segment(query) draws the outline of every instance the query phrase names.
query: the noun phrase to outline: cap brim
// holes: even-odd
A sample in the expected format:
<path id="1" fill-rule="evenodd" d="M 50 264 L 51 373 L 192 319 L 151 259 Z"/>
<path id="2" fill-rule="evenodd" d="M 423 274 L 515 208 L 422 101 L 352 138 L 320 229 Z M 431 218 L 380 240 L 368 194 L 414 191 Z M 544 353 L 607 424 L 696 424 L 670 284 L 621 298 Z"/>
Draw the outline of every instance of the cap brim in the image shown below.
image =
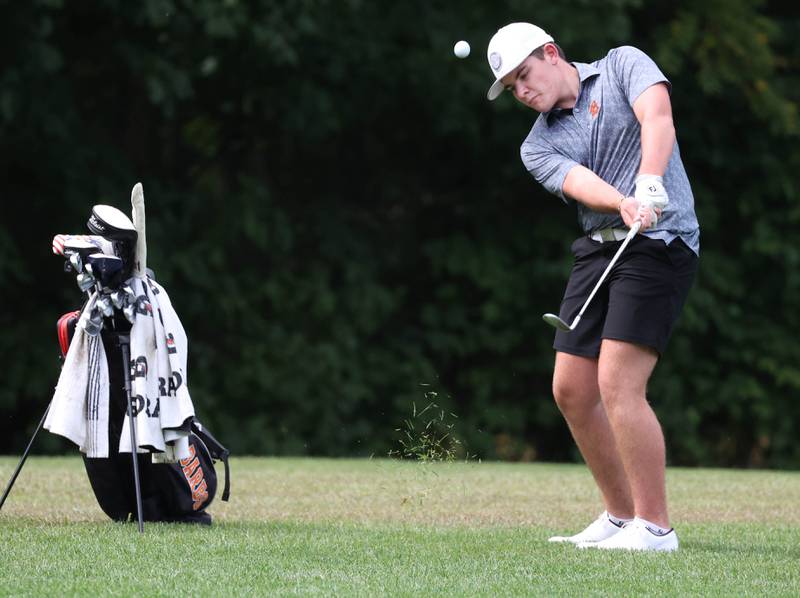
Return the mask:
<path id="1" fill-rule="evenodd" d="M 488 100 L 493 101 L 504 91 L 505 87 L 501 80 L 497 79 L 492 85 L 489 89 L 487 93 Z"/>
<path id="2" fill-rule="evenodd" d="M 533 51 L 547 43 L 554 43 L 553 38 L 540 30 L 544 37 L 537 36 L 529 37 L 517 41 L 517 47 L 504 53 L 502 60 L 505 68 L 500 71 L 494 73 L 497 78 L 487 92 L 487 98 L 491 101 L 495 99 L 501 94 L 505 87 L 501 80 L 518 67 L 530 56 Z M 508 67 L 509 62 L 513 67 Z M 491 53 L 491 41 L 489 53 Z"/>

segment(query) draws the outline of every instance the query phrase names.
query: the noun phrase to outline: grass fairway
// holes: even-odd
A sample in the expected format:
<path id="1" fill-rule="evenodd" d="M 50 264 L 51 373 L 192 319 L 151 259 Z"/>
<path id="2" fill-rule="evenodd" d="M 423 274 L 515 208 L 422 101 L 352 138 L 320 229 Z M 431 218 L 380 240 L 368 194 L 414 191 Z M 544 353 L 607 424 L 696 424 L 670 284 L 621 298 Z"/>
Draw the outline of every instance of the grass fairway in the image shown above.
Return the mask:
<path id="1" fill-rule="evenodd" d="M 212 504 L 213 528 L 148 523 L 141 537 L 134 524 L 109 523 L 95 502 L 79 458 L 30 458 L 0 515 L 0 596 L 247 596 L 274 595 L 511 596 L 515 595 L 568 596 L 795 596 L 800 595 L 800 473 L 674 469 L 667 471 L 671 511 L 682 545 L 679 553 L 665 555 L 586 551 L 545 542 L 550 534 L 578 529 L 596 515 L 599 507 L 591 477 L 584 467 L 568 465 L 474 463 L 428 464 L 382 460 L 349 460 L 233 458 L 232 502 Z M 0 483 L 4 488 L 17 461 L 14 457 L 0 457 Z"/>

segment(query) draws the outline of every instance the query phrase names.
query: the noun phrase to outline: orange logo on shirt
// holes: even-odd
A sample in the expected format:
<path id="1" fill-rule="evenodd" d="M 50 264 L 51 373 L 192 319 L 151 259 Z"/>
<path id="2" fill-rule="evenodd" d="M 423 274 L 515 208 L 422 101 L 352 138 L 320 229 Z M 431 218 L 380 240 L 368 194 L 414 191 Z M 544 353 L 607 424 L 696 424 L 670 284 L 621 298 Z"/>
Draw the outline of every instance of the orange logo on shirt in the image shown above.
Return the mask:
<path id="1" fill-rule="evenodd" d="M 592 100 L 589 110 L 592 117 L 592 118 L 596 118 L 600 110 L 600 105 L 594 100 Z"/>

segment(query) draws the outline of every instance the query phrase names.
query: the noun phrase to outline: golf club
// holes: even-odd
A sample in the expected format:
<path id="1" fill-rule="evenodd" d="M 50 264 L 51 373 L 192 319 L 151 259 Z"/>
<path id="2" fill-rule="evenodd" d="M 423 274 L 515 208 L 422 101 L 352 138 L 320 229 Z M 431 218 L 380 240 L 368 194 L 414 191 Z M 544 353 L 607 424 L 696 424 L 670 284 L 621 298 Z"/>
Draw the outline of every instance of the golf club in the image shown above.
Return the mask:
<path id="1" fill-rule="evenodd" d="M 557 315 L 552 313 L 543 314 L 542 318 L 546 323 L 564 332 L 569 332 L 575 329 L 592 299 L 617 261 L 619 257 L 632 238 L 637 234 L 641 226 L 641 220 L 636 220 L 631 227 L 628 233 L 607 267 L 600 278 L 578 314 L 570 326 Z"/>

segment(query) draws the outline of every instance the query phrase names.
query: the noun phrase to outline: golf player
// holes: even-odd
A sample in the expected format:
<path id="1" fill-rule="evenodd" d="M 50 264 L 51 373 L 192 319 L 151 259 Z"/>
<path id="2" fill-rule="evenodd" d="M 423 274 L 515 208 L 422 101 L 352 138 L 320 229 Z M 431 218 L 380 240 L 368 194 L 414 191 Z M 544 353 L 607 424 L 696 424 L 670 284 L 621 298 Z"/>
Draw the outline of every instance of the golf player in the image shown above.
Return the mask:
<path id="1" fill-rule="evenodd" d="M 539 115 L 520 149 L 524 166 L 538 182 L 569 205 L 575 204 L 583 235 L 572 244 L 574 262 L 558 316 L 567 323 L 574 320 L 634 222 L 641 221 L 639 232 L 628 244 L 573 331 L 556 331 L 553 395 L 600 490 L 605 512 L 576 535 L 549 538 L 553 542 L 569 542 L 584 548 L 670 551 L 678 548 L 678 538 L 669 521 L 665 485 L 665 443 L 660 425 L 646 398 L 647 383 L 671 333 L 695 277 L 699 251 L 699 231 L 691 188 L 679 154 L 672 117 L 669 82 L 649 56 L 629 45 L 610 50 L 606 56 L 592 63 L 569 62 L 551 35 L 531 23 L 513 23 L 498 30 L 489 43 L 487 57 L 495 80 L 486 96 L 492 101 L 505 90 Z"/>

